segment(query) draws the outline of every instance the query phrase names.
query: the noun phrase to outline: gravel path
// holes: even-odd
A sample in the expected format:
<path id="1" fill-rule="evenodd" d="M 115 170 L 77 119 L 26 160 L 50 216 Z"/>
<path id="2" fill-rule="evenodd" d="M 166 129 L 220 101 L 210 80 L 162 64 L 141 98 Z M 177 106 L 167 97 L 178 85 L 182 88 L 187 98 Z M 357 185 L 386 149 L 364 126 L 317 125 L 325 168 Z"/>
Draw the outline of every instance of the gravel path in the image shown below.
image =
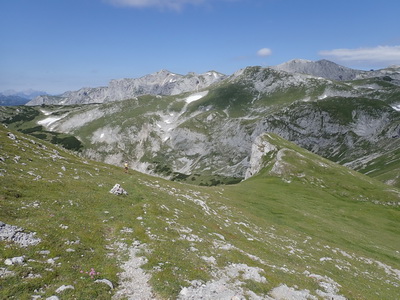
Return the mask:
<path id="1" fill-rule="evenodd" d="M 148 261 L 145 257 L 137 256 L 140 251 L 144 249 L 145 245 L 135 241 L 132 246 L 128 248 L 126 244 L 118 244 L 120 250 L 125 250 L 129 251 L 129 258 L 122 266 L 123 272 L 119 274 L 120 280 L 120 284 L 119 289 L 114 295 L 112 299 L 115 300 L 119 299 L 140 300 L 146 300 L 157 299 L 153 293 L 150 285 L 148 282 L 150 279 L 150 275 L 146 274 L 140 267 Z"/>

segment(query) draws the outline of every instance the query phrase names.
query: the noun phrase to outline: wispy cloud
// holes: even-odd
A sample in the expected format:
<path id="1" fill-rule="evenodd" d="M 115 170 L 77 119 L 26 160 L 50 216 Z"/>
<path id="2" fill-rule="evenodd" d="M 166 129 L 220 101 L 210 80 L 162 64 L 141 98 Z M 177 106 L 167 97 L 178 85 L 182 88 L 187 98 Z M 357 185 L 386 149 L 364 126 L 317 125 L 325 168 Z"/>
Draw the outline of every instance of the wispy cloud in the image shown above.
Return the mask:
<path id="1" fill-rule="evenodd" d="M 263 48 L 259 50 L 258 49 L 257 54 L 258 56 L 265 57 L 271 55 L 272 53 L 271 49 L 267 48 Z"/>
<path id="2" fill-rule="evenodd" d="M 335 59 L 342 62 L 360 63 L 381 64 L 400 64 L 400 46 L 378 46 L 371 48 L 344 49 L 337 49 L 320 51 L 318 54 L 323 57 L 327 57 Z"/>
<path id="3" fill-rule="evenodd" d="M 170 9 L 179 11 L 186 5 L 193 5 L 200 4 L 206 2 L 206 0 L 104 0 L 107 2 L 117 6 L 124 6 L 142 8 L 150 7 L 154 7 L 164 9 Z"/>

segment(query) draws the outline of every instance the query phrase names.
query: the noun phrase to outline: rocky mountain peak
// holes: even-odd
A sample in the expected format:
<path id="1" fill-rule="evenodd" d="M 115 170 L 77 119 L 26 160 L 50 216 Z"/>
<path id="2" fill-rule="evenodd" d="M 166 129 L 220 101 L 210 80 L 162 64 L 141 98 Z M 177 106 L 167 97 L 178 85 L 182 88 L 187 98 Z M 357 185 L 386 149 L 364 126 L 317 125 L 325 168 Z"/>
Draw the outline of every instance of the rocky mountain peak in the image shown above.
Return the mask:
<path id="1" fill-rule="evenodd" d="M 161 69 L 161 70 L 153 74 L 166 75 L 177 75 L 173 73 L 168 70 L 164 69 Z"/>
<path id="2" fill-rule="evenodd" d="M 299 59 L 295 59 L 273 67 L 272 68 L 274 69 L 291 73 L 300 73 L 332 80 L 351 80 L 355 79 L 357 75 L 363 73 L 363 71 L 351 69 L 337 64 L 328 60 L 323 59 L 323 60 L 314 61 Z"/>

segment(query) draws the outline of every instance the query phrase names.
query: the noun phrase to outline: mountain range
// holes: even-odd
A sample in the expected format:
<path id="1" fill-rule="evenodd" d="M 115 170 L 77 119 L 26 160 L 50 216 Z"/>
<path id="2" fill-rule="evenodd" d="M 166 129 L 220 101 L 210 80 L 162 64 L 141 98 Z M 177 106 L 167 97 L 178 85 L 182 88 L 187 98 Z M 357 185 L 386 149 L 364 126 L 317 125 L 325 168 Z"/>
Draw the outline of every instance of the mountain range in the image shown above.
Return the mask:
<path id="1" fill-rule="evenodd" d="M 248 67 L 228 76 L 215 72 L 200 74 L 177 75 L 165 70 L 136 79 L 113 80 L 108 87 L 84 89 L 73 92 L 66 92 L 58 97 L 48 96 L 35 97 L 23 110 L 30 116 L 30 122 L 22 122 L 20 129 L 62 143 L 64 138 L 84 155 L 89 158 L 117 165 L 127 161 L 130 167 L 139 171 L 175 180 L 182 180 L 204 185 L 234 182 L 244 179 L 251 166 L 252 147 L 257 137 L 265 132 L 273 132 L 292 142 L 319 155 L 359 171 L 376 177 L 391 185 L 399 186 L 400 137 L 400 66 L 373 71 L 352 70 L 325 60 L 314 62 L 303 60 L 294 60 L 275 67 Z M 11 111 L 3 114 L 3 119 L 10 124 L 14 123 Z"/>
<path id="2" fill-rule="evenodd" d="M 102 103 L 129 99 L 144 95 L 177 95 L 186 92 L 190 92 L 203 89 L 227 77 L 219 72 L 212 71 L 201 74 L 190 73 L 184 76 L 170 72 L 166 70 L 161 71 L 138 78 L 130 78 L 111 80 L 107 87 L 89 88 L 83 88 L 77 91 L 69 91 L 57 96 L 51 96 L 47 95 L 39 96 L 26 104 L 29 105 L 36 105 L 49 104 L 66 105 L 79 104 Z"/>
<path id="3" fill-rule="evenodd" d="M 89 88 L 83 88 L 77 91 L 69 91 L 57 96 L 44 95 L 38 96 L 26 105 L 58 104 L 62 105 L 81 104 L 100 103 L 125 100 L 144 95 L 177 95 L 186 92 L 198 91 L 227 78 L 228 76 L 215 71 L 210 71 L 202 74 L 190 73 L 186 75 L 181 75 L 170 72 L 166 70 L 161 71 L 138 78 L 130 78 L 111 80 L 107 87 Z M 291 73 L 310 75 L 327 79 L 341 81 L 374 78 L 379 78 L 389 81 L 393 84 L 400 85 L 400 79 L 399 66 L 394 66 L 380 70 L 361 71 L 344 67 L 327 60 L 313 61 L 299 59 L 295 59 L 277 66 L 269 68 L 276 70 Z"/>

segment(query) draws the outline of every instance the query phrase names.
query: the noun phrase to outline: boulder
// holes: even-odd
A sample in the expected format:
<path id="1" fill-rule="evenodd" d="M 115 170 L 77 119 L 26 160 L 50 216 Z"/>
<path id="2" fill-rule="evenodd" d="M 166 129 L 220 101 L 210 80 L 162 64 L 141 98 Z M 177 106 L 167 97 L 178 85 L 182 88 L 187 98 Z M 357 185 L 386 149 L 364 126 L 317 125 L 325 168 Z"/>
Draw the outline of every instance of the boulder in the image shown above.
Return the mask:
<path id="1" fill-rule="evenodd" d="M 110 194 L 111 193 L 115 195 L 128 195 L 128 193 L 119 185 L 121 184 L 115 184 L 113 188 L 110 190 Z"/>
<path id="2" fill-rule="evenodd" d="M 114 287 L 111 281 L 107 279 L 100 279 L 93 281 L 96 283 L 102 283 L 108 285 L 110 288 L 111 289 L 115 288 Z"/>
<path id="3" fill-rule="evenodd" d="M 63 285 L 59 287 L 56 291 L 56 293 L 60 293 L 64 291 L 64 290 L 71 289 L 75 289 L 74 286 L 70 285 Z"/>
<path id="4" fill-rule="evenodd" d="M 14 257 L 10 259 L 5 259 L 4 264 L 9 266 L 12 265 L 21 265 L 23 264 L 25 260 L 23 256 L 19 256 L 21 257 Z"/>

